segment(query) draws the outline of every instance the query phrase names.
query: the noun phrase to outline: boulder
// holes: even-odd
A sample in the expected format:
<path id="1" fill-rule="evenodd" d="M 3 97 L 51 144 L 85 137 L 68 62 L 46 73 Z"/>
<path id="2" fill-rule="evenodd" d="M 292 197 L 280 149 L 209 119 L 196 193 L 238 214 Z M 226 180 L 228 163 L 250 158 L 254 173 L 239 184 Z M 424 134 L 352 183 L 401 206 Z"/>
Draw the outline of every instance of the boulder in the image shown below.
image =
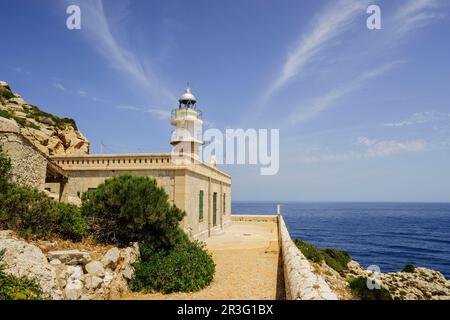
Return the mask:
<path id="1" fill-rule="evenodd" d="M 103 283 L 103 279 L 97 276 L 88 274 L 90 275 L 86 275 L 84 279 L 86 289 L 90 289 L 88 290 L 94 289 L 98 289 L 101 285 Z"/>
<path id="2" fill-rule="evenodd" d="M 57 259 L 61 261 L 63 263 L 69 265 L 76 265 L 83 264 L 83 265 L 91 261 L 91 257 L 90 257 L 89 253 L 80 251 L 78 250 L 61 250 L 59 251 L 52 251 L 48 252 L 48 256 L 47 254 L 49 260 Z"/>
<path id="3" fill-rule="evenodd" d="M 54 259 L 50 261 L 50 264 L 54 266 L 59 265 L 63 264 L 62 263 L 59 259 Z"/>
<path id="4" fill-rule="evenodd" d="M 79 280 L 81 281 L 83 277 L 83 271 L 82 267 L 78 266 L 70 266 L 66 269 L 65 276 L 69 278 L 67 279 L 74 280 Z"/>
<path id="5" fill-rule="evenodd" d="M 121 256 L 121 252 L 120 251 L 117 247 L 113 247 L 104 255 L 101 261 L 104 267 L 106 268 L 115 269 L 118 263 Z"/>
<path id="6" fill-rule="evenodd" d="M 81 280 L 75 279 L 69 279 L 66 286 L 64 290 L 65 295 L 67 300 L 77 300 L 81 297 L 83 290 L 83 284 Z"/>
<path id="7" fill-rule="evenodd" d="M 55 301 L 63 298 L 61 290 L 59 288 L 55 268 L 49 264 L 45 256 L 39 248 L 22 240 L 15 238 L 14 234 L 9 231 L 0 231 L 0 250 L 5 250 L 3 261 L 6 265 L 4 272 L 20 278 L 35 279 L 40 286 L 44 294 Z"/>
<path id="8" fill-rule="evenodd" d="M 101 262 L 97 261 L 93 261 L 85 265 L 85 268 L 88 274 L 100 277 L 102 277 L 105 275 L 105 271 Z"/>

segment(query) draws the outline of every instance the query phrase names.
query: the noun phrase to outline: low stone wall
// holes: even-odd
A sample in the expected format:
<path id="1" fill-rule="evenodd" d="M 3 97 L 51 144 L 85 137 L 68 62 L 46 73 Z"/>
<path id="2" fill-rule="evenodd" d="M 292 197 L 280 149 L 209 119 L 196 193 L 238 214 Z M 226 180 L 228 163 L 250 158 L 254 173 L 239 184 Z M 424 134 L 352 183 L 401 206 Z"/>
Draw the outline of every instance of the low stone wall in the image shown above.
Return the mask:
<path id="1" fill-rule="evenodd" d="M 238 215 L 232 214 L 231 217 L 231 221 L 236 222 L 278 222 L 278 219 L 276 215 Z"/>
<path id="2" fill-rule="evenodd" d="M 337 300 L 337 296 L 332 291 L 328 285 L 322 277 L 315 274 L 312 266 L 306 258 L 296 246 L 292 240 L 286 226 L 282 216 L 278 216 L 279 238 L 283 263 L 286 297 L 289 300 Z"/>

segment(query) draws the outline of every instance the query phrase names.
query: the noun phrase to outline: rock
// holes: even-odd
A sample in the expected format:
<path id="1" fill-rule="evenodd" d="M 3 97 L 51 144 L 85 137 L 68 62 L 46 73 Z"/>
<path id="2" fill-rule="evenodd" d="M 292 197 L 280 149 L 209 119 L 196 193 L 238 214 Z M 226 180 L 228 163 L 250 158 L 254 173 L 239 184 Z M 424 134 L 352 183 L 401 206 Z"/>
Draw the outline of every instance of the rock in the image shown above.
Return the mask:
<path id="1" fill-rule="evenodd" d="M 5 89 L 11 90 L 8 83 L 4 81 L 0 81 L 0 87 L 7 88 Z"/>
<path id="2" fill-rule="evenodd" d="M 104 255 L 101 261 L 104 267 L 107 268 L 115 269 L 118 263 L 121 256 L 121 252 L 120 251 L 117 247 L 113 247 Z"/>
<path id="3" fill-rule="evenodd" d="M 23 99 L 19 97 L 16 97 L 9 99 L 8 102 L 14 104 L 18 105 L 22 105 L 26 104 L 26 101 Z"/>
<path id="4" fill-rule="evenodd" d="M 103 282 L 105 286 L 109 286 L 114 278 L 115 274 L 111 271 L 106 271 L 103 279 Z"/>
<path id="5" fill-rule="evenodd" d="M 131 265 L 135 263 L 139 257 L 140 256 L 139 247 L 138 243 L 136 242 L 130 247 L 124 248 L 126 249 L 121 250 L 121 256 L 124 260 L 124 265 Z"/>
<path id="6" fill-rule="evenodd" d="M 50 261 L 50 264 L 54 266 L 59 265 L 61 265 L 62 264 L 60 260 L 58 259 L 54 259 Z"/>
<path id="7" fill-rule="evenodd" d="M 97 261 L 93 261 L 85 265 L 85 268 L 88 274 L 96 276 L 101 277 L 102 277 L 105 275 L 105 271 L 101 262 Z"/>
<path id="8" fill-rule="evenodd" d="M 90 275 L 86 275 L 84 280 L 85 284 L 85 287 L 88 289 L 96 289 L 100 287 L 103 282 L 103 279 L 97 276 L 92 275 L 88 274 Z"/>
<path id="9" fill-rule="evenodd" d="M 66 286 L 64 290 L 65 295 L 68 300 L 77 300 L 81 297 L 82 293 L 83 285 L 81 281 L 82 280 L 74 279 L 69 279 Z"/>
<path id="10" fill-rule="evenodd" d="M 66 278 L 67 276 L 69 280 L 79 280 L 81 281 L 83 277 L 83 271 L 82 267 L 78 266 L 69 266 L 66 270 Z"/>
<path id="11" fill-rule="evenodd" d="M 122 272 L 123 276 L 124 277 L 129 280 L 131 280 L 134 274 L 134 269 L 131 265 L 127 265 Z"/>
<path id="12" fill-rule="evenodd" d="M 67 199 L 67 203 L 73 205 L 80 207 L 82 203 L 81 199 L 79 197 L 73 196 L 68 196 Z"/>
<path id="13" fill-rule="evenodd" d="M 14 233 L 2 231 L 0 234 L 0 250 L 5 250 L 3 260 L 6 265 L 4 272 L 20 278 L 35 279 L 40 286 L 44 294 L 50 298 L 56 300 L 63 299 L 62 293 L 58 286 L 58 284 L 55 267 L 49 264 L 45 256 L 40 249 L 36 246 L 15 238 Z"/>
<path id="14" fill-rule="evenodd" d="M 59 251 L 52 251 L 48 252 L 48 256 L 47 254 L 49 260 L 58 259 L 63 263 L 69 265 L 74 265 L 83 264 L 83 265 L 91 261 L 91 258 L 88 252 L 82 252 L 78 250 L 61 250 Z"/>

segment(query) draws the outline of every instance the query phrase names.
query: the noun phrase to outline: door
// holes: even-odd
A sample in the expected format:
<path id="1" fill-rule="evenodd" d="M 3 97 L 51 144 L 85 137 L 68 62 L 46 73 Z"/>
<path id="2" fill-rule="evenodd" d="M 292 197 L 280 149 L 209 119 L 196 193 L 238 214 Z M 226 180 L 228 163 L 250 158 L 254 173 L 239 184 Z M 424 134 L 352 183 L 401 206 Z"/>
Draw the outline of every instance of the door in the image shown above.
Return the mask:
<path id="1" fill-rule="evenodd" d="M 216 226 L 217 224 L 217 192 L 214 192 L 213 195 L 213 226 Z"/>

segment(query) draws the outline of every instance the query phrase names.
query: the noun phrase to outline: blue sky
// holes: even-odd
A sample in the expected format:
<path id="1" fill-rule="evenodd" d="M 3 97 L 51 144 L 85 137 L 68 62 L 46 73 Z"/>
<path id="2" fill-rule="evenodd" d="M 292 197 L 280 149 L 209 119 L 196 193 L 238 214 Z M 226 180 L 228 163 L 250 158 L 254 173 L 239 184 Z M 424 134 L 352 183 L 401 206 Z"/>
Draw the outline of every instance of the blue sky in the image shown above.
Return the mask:
<path id="1" fill-rule="evenodd" d="M 81 131 L 91 140 L 91 152 L 99 153 L 103 142 L 105 152 L 168 152 L 171 129 L 166 113 L 176 107 L 176 101 L 188 80 L 209 125 L 219 128 L 280 128 L 280 172 L 274 176 L 259 176 L 259 167 L 230 165 L 221 167 L 233 176 L 233 200 L 362 201 L 450 201 L 450 40 L 450 4 L 444 0 L 365 1 L 361 0 L 317 1 L 205 1 L 107 1 L 1 0 L 0 20 L 2 39 L 0 51 L 0 79 L 6 81 L 27 100 L 49 112 L 75 118 Z M 82 29 L 70 31 L 66 28 L 66 7 L 70 4 L 79 4 L 82 14 Z M 382 15 L 382 30 L 368 30 L 366 26 L 368 4 L 379 4 Z"/>

